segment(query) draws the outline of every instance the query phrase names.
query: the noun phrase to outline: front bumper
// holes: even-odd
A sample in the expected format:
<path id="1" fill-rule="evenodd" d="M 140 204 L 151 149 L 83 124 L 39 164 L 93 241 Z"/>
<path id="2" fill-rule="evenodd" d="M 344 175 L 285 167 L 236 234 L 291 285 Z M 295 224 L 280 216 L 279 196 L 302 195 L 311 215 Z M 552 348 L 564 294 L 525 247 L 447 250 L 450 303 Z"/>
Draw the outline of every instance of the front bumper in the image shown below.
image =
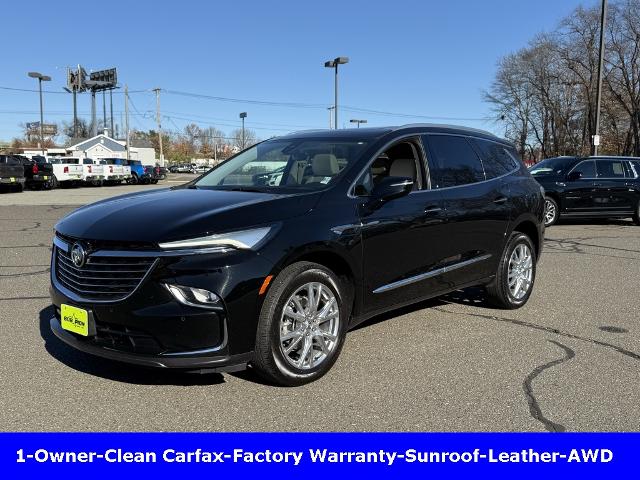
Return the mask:
<path id="1" fill-rule="evenodd" d="M 125 298 L 115 301 L 93 301 L 80 298 L 76 292 L 67 289 L 57 278 L 57 249 L 62 247 L 56 238 L 52 256 L 50 295 L 57 314 L 50 321 L 52 331 L 60 340 L 81 351 L 114 360 L 140 365 L 165 368 L 202 369 L 209 371 L 227 371 L 243 369 L 251 360 L 254 347 L 259 305 L 258 292 L 262 281 L 270 272 L 272 265 L 254 252 L 242 252 L 227 254 L 199 254 L 159 257 L 138 286 Z M 207 309 L 180 304 L 163 285 L 166 283 L 203 288 L 216 293 L 223 299 L 219 308 Z M 85 337 L 63 330 L 60 324 L 60 307 L 63 303 L 88 310 L 93 327 L 89 336 Z"/>
<path id="2" fill-rule="evenodd" d="M 209 372 L 227 372 L 243 370 L 251 360 L 251 354 L 227 355 L 214 357 L 193 355 L 185 356 L 168 356 L 136 354 L 100 347 L 79 339 L 73 334 L 62 329 L 58 318 L 54 317 L 50 319 L 50 327 L 56 337 L 75 349 L 97 356 L 111 360 L 149 367 L 170 368 L 193 370 L 205 370 Z"/>

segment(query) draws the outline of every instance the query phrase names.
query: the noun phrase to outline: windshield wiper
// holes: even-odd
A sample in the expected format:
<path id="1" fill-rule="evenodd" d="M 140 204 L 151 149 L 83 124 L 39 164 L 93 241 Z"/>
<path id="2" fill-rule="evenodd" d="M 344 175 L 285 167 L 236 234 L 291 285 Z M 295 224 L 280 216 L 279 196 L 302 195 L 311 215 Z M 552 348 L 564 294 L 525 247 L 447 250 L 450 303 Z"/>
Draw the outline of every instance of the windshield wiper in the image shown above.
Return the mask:
<path id="1" fill-rule="evenodd" d="M 256 187 L 246 186 L 238 186 L 230 188 L 224 190 L 227 190 L 234 191 L 251 192 L 264 193 L 264 189 L 261 189 Z"/>

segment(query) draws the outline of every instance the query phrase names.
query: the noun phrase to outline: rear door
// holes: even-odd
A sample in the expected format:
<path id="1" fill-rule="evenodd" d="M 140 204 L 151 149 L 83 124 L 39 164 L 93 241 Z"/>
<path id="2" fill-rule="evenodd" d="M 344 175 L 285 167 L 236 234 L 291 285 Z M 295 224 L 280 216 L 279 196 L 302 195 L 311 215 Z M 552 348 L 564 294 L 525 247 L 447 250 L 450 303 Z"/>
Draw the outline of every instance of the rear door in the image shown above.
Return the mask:
<path id="1" fill-rule="evenodd" d="M 633 185 L 634 179 L 634 174 L 628 162 L 624 159 L 604 158 L 597 158 L 596 163 L 597 178 L 594 184 L 595 188 L 594 193 L 594 206 L 601 211 L 616 213 L 632 212 L 637 204 L 637 194 Z"/>
<path id="2" fill-rule="evenodd" d="M 510 217 L 509 193 L 503 178 L 497 177 L 492 169 L 488 180 L 476 149 L 481 149 L 488 158 L 495 153 L 491 145 L 477 144 L 474 149 L 471 139 L 461 135 L 439 134 L 427 134 L 424 138 L 427 145 L 431 168 L 431 186 L 442 194 L 447 220 L 447 241 L 444 247 L 446 272 L 442 279 L 450 286 L 462 285 L 494 274 L 504 243 L 504 235 L 508 228 Z"/>

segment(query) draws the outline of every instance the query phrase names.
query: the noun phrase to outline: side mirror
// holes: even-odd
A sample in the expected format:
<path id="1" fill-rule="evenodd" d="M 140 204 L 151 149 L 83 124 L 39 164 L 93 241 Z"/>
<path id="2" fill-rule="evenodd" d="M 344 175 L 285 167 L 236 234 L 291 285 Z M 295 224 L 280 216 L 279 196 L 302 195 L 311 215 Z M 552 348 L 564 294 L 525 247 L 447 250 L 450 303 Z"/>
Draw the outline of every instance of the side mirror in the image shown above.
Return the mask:
<path id="1" fill-rule="evenodd" d="M 371 193 L 371 203 L 379 204 L 407 195 L 412 191 L 414 183 L 413 179 L 409 177 L 387 177 L 374 187 Z"/>
<path id="2" fill-rule="evenodd" d="M 569 181 L 576 181 L 581 179 L 583 175 L 582 172 L 578 171 L 573 171 L 568 174 L 567 179 Z"/>

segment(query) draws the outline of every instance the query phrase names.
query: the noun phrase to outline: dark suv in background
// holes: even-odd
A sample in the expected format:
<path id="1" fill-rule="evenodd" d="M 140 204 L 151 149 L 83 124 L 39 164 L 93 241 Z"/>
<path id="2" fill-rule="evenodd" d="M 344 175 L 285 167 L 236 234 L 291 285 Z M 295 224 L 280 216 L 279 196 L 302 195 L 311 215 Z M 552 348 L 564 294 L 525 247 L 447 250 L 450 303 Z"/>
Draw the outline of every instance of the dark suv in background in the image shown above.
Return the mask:
<path id="1" fill-rule="evenodd" d="M 519 160 L 513 145 L 486 132 L 449 126 L 411 125 L 402 127 L 302 132 L 268 140 L 246 150 L 185 185 L 112 198 L 78 209 L 56 224 L 51 269 L 51 296 L 56 313 L 49 323 L 56 336 L 75 348 L 99 356 L 141 365 L 208 371 L 238 370 L 250 365 L 269 381 L 284 385 L 298 385 L 317 379 L 329 370 L 339 355 L 347 330 L 375 315 L 472 285 L 485 285 L 490 300 L 498 307 L 514 309 L 524 305 L 531 294 L 542 246 L 544 201 L 542 190 Z"/>
<path id="2" fill-rule="evenodd" d="M 636 224 L 640 226 L 640 158 L 626 157 L 578 157 L 569 156 L 546 159 L 530 167 L 530 172 L 545 190 L 545 224 L 550 227 L 562 217 L 569 218 L 625 218 L 631 217 Z"/>

